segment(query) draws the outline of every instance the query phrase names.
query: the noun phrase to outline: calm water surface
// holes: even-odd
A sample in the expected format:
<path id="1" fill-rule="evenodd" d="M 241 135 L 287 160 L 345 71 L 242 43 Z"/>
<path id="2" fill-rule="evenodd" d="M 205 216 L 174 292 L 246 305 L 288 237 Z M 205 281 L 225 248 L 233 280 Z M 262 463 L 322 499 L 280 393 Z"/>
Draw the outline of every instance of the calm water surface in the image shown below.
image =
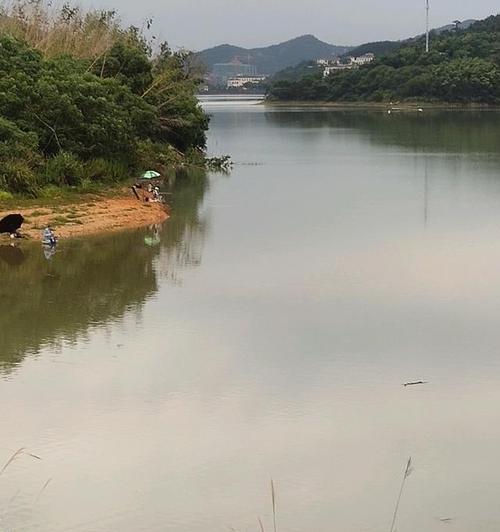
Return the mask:
<path id="1" fill-rule="evenodd" d="M 449 113 L 397 114 L 283 109 L 274 112 L 257 105 L 204 102 L 211 114 L 210 152 L 231 155 L 236 163 L 232 175 L 180 175 L 171 185 L 174 216 L 162 229 L 156 246 L 150 229 L 63 243 L 49 261 L 38 245 L 0 248 L 0 531 L 181 532 L 259 531 L 257 516 L 272 530 L 270 478 L 276 483 L 279 532 L 388 532 L 406 462 L 411 455 L 415 466 L 403 493 L 397 527 L 399 531 L 497 532 L 500 528 L 500 464 L 500 116 L 495 113 Z M 2 471 L 2 467 L 19 448 L 27 449 Z M 403 382 L 425 380 L 427 385 L 403 388 Z"/>

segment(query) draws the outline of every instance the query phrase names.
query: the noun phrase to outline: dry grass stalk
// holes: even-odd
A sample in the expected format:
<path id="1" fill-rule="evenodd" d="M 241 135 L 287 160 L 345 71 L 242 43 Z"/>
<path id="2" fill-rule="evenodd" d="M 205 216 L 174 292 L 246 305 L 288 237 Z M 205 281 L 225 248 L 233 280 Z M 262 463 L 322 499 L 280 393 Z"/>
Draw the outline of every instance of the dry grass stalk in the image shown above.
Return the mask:
<path id="1" fill-rule="evenodd" d="M 9 459 L 4 465 L 0 471 L 0 476 L 4 473 L 9 466 L 18 458 L 22 455 L 25 455 L 30 457 L 34 459 L 40 460 L 42 459 L 38 456 L 31 453 L 27 452 L 25 448 L 21 448 L 16 451 L 13 454 Z"/>
<path id="2" fill-rule="evenodd" d="M 13 454 L 0 471 L 0 476 L 4 473 L 7 468 L 15 461 L 15 459 L 19 457 L 25 450 L 24 448 L 20 448 Z"/>
<path id="3" fill-rule="evenodd" d="M 274 532 L 277 532 L 276 517 L 276 492 L 274 482 L 272 478 L 271 481 L 271 490 L 272 502 L 273 518 L 273 522 Z"/>
<path id="4" fill-rule="evenodd" d="M 400 489 L 398 495 L 391 525 L 390 532 L 394 532 L 400 504 L 406 481 L 411 474 L 413 470 L 412 465 L 412 458 L 410 457 L 407 463 L 403 478 Z"/>
<path id="5" fill-rule="evenodd" d="M 95 10 L 87 12 L 78 7 L 71 7 L 66 3 L 59 9 L 51 7 L 51 3 L 44 0 L 0 0 L 0 34 L 8 34 L 25 41 L 47 57 L 52 57 L 65 54 L 84 59 L 90 59 L 103 56 L 119 38 L 123 37 L 124 33 L 114 11 L 101 11 Z"/>
<path id="6" fill-rule="evenodd" d="M 40 498 L 47 488 L 51 482 L 53 478 L 49 478 L 44 485 L 38 494 L 35 500 L 35 505 L 39 500 Z"/>

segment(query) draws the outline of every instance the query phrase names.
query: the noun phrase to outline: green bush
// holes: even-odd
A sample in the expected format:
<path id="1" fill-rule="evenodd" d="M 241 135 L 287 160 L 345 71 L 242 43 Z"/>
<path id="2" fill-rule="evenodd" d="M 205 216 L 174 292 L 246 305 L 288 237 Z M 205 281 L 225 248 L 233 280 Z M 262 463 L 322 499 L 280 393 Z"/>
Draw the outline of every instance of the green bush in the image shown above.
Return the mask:
<path id="1" fill-rule="evenodd" d="M 83 171 L 84 180 L 91 182 L 116 183 L 123 181 L 132 175 L 127 165 L 118 161 L 108 160 L 101 158 L 93 159 L 84 164 Z"/>
<path id="2" fill-rule="evenodd" d="M 78 186 L 81 182 L 83 178 L 83 165 L 79 159 L 71 153 L 63 152 L 47 160 L 45 167 L 45 184 L 52 184 L 60 186 Z"/>
<path id="3" fill-rule="evenodd" d="M 22 160 L 10 159 L 1 162 L 0 169 L 0 188 L 11 192 L 25 194 L 31 196 L 35 196 L 39 189 L 39 182 L 37 176 L 28 163 Z"/>
<path id="4" fill-rule="evenodd" d="M 47 185 L 42 187 L 39 191 L 38 196 L 44 199 L 50 200 L 59 199 L 64 196 L 63 190 L 59 186 L 53 185 Z"/>
<path id="5" fill-rule="evenodd" d="M 140 142 L 137 149 L 137 164 L 139 168 L 148 170 L 150 169 L 159 171 L 160 173 L 164 173 L 166 167 L 179 164 L 182 161 L 183 157 L 181 153 L 170 145 L 164 143 L 154 142 L 149 140 Z"/>
<path id="6" fill-rule="evenodd" d="M 7 201 L 13 199 L 14 195 L 9 192 L 4 190 L 0 190 L 0 202 L 5 201 Z"/>
<path id="7" fill-rule="evenodd" d="M 92 179 L 84 178 L 78 188 L 78 192 L 81 193 L 85 194 L 92 193 L 98 193 L 102 190 L 102 186 L 103 186 L 100 182 L 91 180 Z"/>

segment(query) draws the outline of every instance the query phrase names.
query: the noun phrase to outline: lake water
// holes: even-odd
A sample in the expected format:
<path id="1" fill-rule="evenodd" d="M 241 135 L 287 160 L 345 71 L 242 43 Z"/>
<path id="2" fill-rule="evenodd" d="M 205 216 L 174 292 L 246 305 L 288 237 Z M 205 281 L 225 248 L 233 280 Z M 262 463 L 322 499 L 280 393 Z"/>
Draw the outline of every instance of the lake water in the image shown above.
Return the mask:
<path id="1" fill-rule="evenodd" d="M 413 469 L 405 483 L 397 520 L 398 532 L 495 532 L 500 529 L 498 448 L 500 444 L 500 119 L 499 113 L 387 113 L 314 109 L 268 109 L 254 102 L 203 103 L 211 114 L 210 153 L 232 155 L 235 165 L 231 175 L 180 175 L 170 183 L 173 217 L 161 228 L 159 244 L 152 229 L 64 242 L 49 261 L 38 244 L 0 248 L 0 531 L 77 532 L 260 532 L 259 516 L 267 532 L 273 530 L 270 480 L 275 480 L 278 532 L 388 532 L 407 461 L 412 456 Z M 428 384 L 404 387 L 411 380 Z M 14 451 L 26 449 L 9 463 Z"/>

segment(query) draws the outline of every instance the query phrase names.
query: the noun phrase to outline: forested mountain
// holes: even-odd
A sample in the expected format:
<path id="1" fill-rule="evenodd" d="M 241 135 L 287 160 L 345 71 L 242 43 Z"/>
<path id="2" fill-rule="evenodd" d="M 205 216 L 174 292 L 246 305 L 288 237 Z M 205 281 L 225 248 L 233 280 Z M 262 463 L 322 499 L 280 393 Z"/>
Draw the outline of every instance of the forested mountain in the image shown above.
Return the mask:
<path id="1" fill-rule="evenodd" d="M 332 45 L 321 41 L 312 35 L 306 35 L 278 44 L 266 47 L 248 49 L 226 44 L 205 50 L 195 55 L 210 71 L 215 63 L 226 63 L 236 60 L 256 66 L 259 73 L 269 75 L 291 66 L 296 65 L 300 62 L 343 54 L 349 51 L 351 47 Z"/>
<path id="2" fill-rule="evenodd" d="M 463 103 L 477 103 L 500 104 L 500 14 L 475 23 L 466 28 L 432 33 L 430 53 L 425 52 L 425 37 L 420 37 L 403 43 L 395 50 L 379 57 L 372 63 L 358 69 L 338 71 L 325 78 L 319 73 L 304 76 L 297 80 L 281 79 L 272 84 L 269 90 L 269 98 L 279 100 L 342 101 L 379 101 L 412 100 Z"/>
<path id="3" fill-rule="evenodd" d="M 372 53 L 376 55 L 382 55 L 393 51 L 397 49 L 402 45 L 404 41 L 378 41 L 374 42 L 366 43 L 356 47 L 347 53 L 352 56 L 357 57 L 368 53 Z"/>
<path id="4" fill-rule="evenodd" d="M 115 181 L 133 174 L 140 169 L 157 168 L 174 161 L 190 150 L 204 147 L 208 119 L 199 106 L 195 93 L 199 80 L 189 71 L 189 54 L 173 53 L 165 44 L 155 56 L 150 45 L 135 27 L 124 28 L 118 23 L 114 12 L 100 11 L 86 12 L 65 4 L 57 12 L 50 11 L 40 2 L 13 2 L 0 10 L 0 198 L 10 192 L 36 195 L 49 185 L 90 187 L 97 181 Z"/>
<path id="5" fill-rule="evenodd" d="M 268 79 L 267 82 L 273 83 L 279 80 L 296 81 L 306 76 L 309 76 L 314 74 L 318 74 L 323 72 L 323 67 L 319 66 L 315 60 L 309 61 L 304 61 L 295 66 L 284 69 L 275 74 L 272 78 Z"/>

